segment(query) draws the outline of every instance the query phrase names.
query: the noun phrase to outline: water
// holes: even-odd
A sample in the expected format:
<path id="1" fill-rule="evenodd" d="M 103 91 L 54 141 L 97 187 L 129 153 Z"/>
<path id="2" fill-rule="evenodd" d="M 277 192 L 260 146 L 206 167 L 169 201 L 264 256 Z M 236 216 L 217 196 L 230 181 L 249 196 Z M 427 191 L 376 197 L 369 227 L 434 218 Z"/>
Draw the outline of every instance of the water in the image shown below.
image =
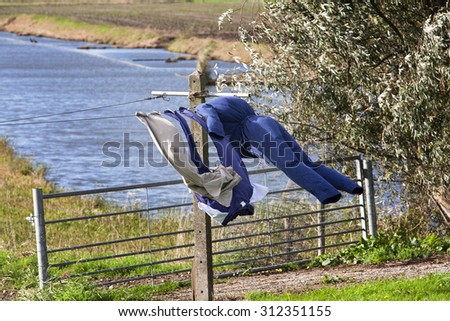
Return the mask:
<path id="1" fill-rule="evenodd" d="M 132 185 L 180 179 L 179 174 L 165 162 L 152 143 L 146 127 L 134 116 L 137 111 L 147 112 L 178 108 L 189 104 L 187 97 L 170 97 L 170 101 L 162 100 L 140 101 L 150 96 L 152 90 L 165 91 L 188 91 L 188 77 L 195 69 L 197 61 L 183 61 L 175 63 L 165 63 L 165 59 L 177 55 L 161 49 L 105 49 L 81 50 L 76 48 L 92 44 L 41 38 L 31 38 L 0 32 L 0 137 L 7 136 L 18 153 L 31 159 L 37 164 L 43 164 L 49 169 L 47 178 L 56 183 L 59 188 L 67 190 L 83 190 L 97 188 Z M 192 196 L 183 184 L 174 186 L 104 195 L 106 198 L 132 204 L 136 201 L 168 205 L 192 200 Z M 252 181 L 276 190 L 286 187 L 288 180 L 280 171 L 268 174 L 252 176 Z M 254 169 L 264 167 L 259 160 L 247 160 L 247 168 Z M 219 72 L 233 68 L 234 64 L 222 62 L 211 62 L 219 65 Z M 310 194 L 304 193 L 296 198 L 315 200 Z M 35 118 L 47 114 L 61 114 L 50 117 Z M 213 156 L 210 164 L 214 164 Z M 84 110 L 78 113 L 70 112 Z"/>
<path id="2" fill-rule="evenodd" d="M 147 128 L 133 115 L 138 111 L 149 112 L 188 106 L 188 97 L 170 97 L 170 102 L 162 99 L 110 106 L 144 99 L 150 96 L 152 90 L 165 91 L 188 91 L 188 75 L 195 71 L 196 61 L 182 61 L 175 63 L 165 63 L 164 59 L 177 55 L 161 49 L 105 49 L 81 50 L 76 48 L 92 44 L 43 38 L 31 38 L 0 32 L 0 136 L 7 136 L 18 153 L 31 159 L 37 164 L 43 164 L 49 169 L 47 178 L 56 183 L 58 187 L 67 190 L 77 190 L 140 184 L 180 179 L 179 174 L 167 164 L 152 143 Z M 104 195 L 109 199 L 132 203 L 138 199 L 150 202 L 163 200 L 165 204 L 182 202 L 193 199 L 185 186 L 181 185 L 152 189 L 149 193 L 144 190 Z M 252 176 L 252 181 L 277 189 L 285 187 L 289 180 L 280 171 L 268 174 Z M 259 160 L 247 160 L 247 168 L 252 169 L 264 167 Z M 215 61 L 221 71 L 233 68 L 234 64 Z M 67 113 L 50 117 L 32 118 L 36 116 Z M 77 113 L 70 112 L 85 109 L 92 109 Z M 214 156 L 210 161 L 214 165 Z M 111 106 L 107 108 L 96 107 Z"/>
<path id="3" fill-rule="evenodd" d="M 0 121 L 33 117 L 140 100 L 150 96 L 152 90 L 187 91 L 188 85 L 187 76 L 195 70 L 196 61 L 185 61 L 166 64 L 163 60 L 176 54 L 160 49 L 109 49 L 79 50 L 85 43 L 36 38 L 37 43 L 31 42 L 29 37 L 22 37 L 0 31 Z M 7 136 L 17 152 L 32 159 L 36 163 L 46 165 L 49 169 L 48 178 L 64 189 L 76 190 L 146 183 L 176 179 L 181 177 L 169 166 L 161 166 L 161 156 L 155 151 L 152 157 L 148 155 L 153 151 L 147 147 L 151 139 L 146 128 L 134 117 L 135 111 L 151 112 L 188 105 L 188 98 L 170 96 L 170 102 L 160 99 L 70 114 L 0 124 L 0 136 Z M 217 62 L 220 68 L 231 68 L 231 63 Z M 92 120 L 65 121 L 70 120 L 102 117 L 106 119 Z"/>

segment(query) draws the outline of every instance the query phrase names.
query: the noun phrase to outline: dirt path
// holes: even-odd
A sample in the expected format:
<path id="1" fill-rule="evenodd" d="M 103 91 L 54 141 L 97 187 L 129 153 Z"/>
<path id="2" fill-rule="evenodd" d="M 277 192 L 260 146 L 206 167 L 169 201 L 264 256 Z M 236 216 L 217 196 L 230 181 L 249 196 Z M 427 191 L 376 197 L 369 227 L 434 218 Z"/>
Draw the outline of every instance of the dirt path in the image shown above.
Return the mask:
<path id="1" fill-rule="evenodd" d="M 295 271 L 262 273 L 249 276 L 236 277 L 227 279 L 215 280 L 214 290 L 215 294 L 215 300 L 227 301 L 244 300 L 247 292 L 252 291 L 264 291 L 272 293 L 281 293 L 285 292 L 296 293 L 304 293 L 312 290 L 329 286 L 338 287 L 366 282 L 370 280 L 424 277 L 432 273 L 446 273 L 450 272 L 450 255 L 439 255 L 424 259 L 415 259 L 411 260 L 390 262 L 377 265 L 360 265 L 305 269 L 300 269 Z M 191 288 L 187 287 L 171 292 L 162 293 L 154 299 L 157 300 L 170 301 L 187 301 L 191 300 Z M 16 294 L 6 290 L 0 291 L 0 301 L 5 300 L 16 300 Z M 331 280 L 336 280 L 331 284 L 327 284 L 323 282 L 325 277 Z"/>
<path id="2" fill-rule="evenodd" d="M 216 280 L 214 288 L 215 300 L 243 300 L 247 292 L 252 291 L 264 291 L 274 293 L 288 292 L 295 293 L 300 293 L 328 286 L 343 286 L 353 284 L 361 283 L 369 280 L 424 277 L 431 273 L 443 273 L 450 272 L 450 255 L 439 255 L 431 258 L 385 263 L 377 265 L 364 265 L 344 266 L 320 268 L 308 269 L 302 269 L 295 271 L 255 275 L 242 277 L 237 277 L 224 280 Z M 160 300 L 167 300 L 182 301 L 191 299 L 191 289 L 188 288 L 169 293 L 165 293 L 156 299 Z M 338 282 L 331 285 L 323 282 L 325 276 L 331 279 L 335 279 Z"/>

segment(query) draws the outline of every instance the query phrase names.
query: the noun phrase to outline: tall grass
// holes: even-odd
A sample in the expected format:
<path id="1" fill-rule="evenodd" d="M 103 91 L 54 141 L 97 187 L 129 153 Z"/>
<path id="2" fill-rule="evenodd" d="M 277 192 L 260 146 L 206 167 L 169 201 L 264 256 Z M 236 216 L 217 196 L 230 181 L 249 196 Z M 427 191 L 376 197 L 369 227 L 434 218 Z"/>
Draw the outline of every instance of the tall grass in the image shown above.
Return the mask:
<path id="1" fill-rule="evenodd" d="M 4 250 L 21 252 L 24 251 L 31 251 L 34 238 L 32 228 L 30 224 L 26 219 L 33 210 L 31 191 L 33 187 L 41 187 L 47 193 L 51 192 L 55 190 L 55 186 L 47 181 L 45 179 L 46 170 L 44 166 L 40 166 L 34 167 L 32 162 L 25 158 L 17 156 L 6 138 L 0 138 L 0 249 Z"/>

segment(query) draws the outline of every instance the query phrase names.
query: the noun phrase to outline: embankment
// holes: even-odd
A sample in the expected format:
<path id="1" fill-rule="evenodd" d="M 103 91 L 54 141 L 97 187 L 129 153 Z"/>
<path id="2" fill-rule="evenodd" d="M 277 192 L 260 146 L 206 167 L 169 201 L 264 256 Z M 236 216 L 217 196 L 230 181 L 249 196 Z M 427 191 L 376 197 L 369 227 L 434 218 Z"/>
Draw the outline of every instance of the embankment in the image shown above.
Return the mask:
<path id="1" fill-rule="evenodd" d="M 33 211 L 33 204 L 31 194 L 32 188 L 38 187 L 42 188 L 46 193 L 55 190 L 55 185 L 45 179 L 46 168 L 42 166 L 35 167 L 30 160 L 15 154 L 13 148 L 5 138 L 0 138 L 0 251 L 4 250 L 13 251 L 27 251 L 34 246 L 32 244 L 34 236 L 29 222 L 24 219 Z"/>
<path id="2" fill-rule="evenodd" d="M 242 57 L 243 61 L 247 61 L 248 57 L 243 47 L 239 42 L 207 37 L 203 38 L 196 36 L 173 35 L 168 32 L 164 32 L 146 28 L 141 28 L 88 23 L 72 19 L 41 15 L 20 14 L 0 17 L 0 30 L 21 35 L 28 35 L 36 37 L 46 37 L 66 40 L 91 42 L 102 44 L 109 44 L 121 48 L 164 48 L 170 51 L 175 52 L 197 55 L 201 50 L 207 47 L 211 48 L 210 53 L 211 59 L 226 61 L 233 61 L 234 56 Z"/>

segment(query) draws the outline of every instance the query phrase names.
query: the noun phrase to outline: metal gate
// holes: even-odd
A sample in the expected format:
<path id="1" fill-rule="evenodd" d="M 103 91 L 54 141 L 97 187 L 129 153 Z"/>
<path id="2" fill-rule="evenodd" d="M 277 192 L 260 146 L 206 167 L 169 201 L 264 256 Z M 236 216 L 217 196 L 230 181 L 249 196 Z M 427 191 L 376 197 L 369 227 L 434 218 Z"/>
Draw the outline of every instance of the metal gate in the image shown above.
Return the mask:
<path id="1" fill-rule="evenodd" d="M 172 204 L 161 204 L 161 200 L 153 201 L 151 196 L 162 189 L 172 190 L 184 188 L 181 180 L 80 191 L 44 194 L 41 189 L 33 189 L 34 211 L 33 218 L 36 234 L 40 288 L 53 281 L 70 278 L 88 278 L 95 284 L 104 285 L 145 280 L 154 284 L 169 280 L 189 279 L 194 253 L 192 218 L 192 201 L 188 201 Z M 355 180 L 363 186 L 364 192 L 361 196 L 346 195 L 339 203 L 325 207 L 312 199 L 309 194 L 297 186 L 290 185 L 280 189 L 270 187 L 270 191 L 264 200 L 257 205 L 254 216 L 240 217 L 226 226 L 212 225 L 212 236 L 214 277 L 228 277 L 242 273 L 268 270 L 291 264 L 307 262 L 316 256 L 350 245 L 369 235 L 376 235 L 376 216 L 371 163 L 357 156 L 344 159 L 339 163 L 354 163 Z M 269 181 L 278 181 L 284 177 L 280 171 L 271 168 L 262 170 L 250 171 L 251 178 Z M 116 201 L 111 203 L 109 195 L 115 193 L 133 193 L 140 195 L 133 204 L 124 205 Z M 60 213 L 58 203 L 72 197 L 81 203 L 72 213 Z M 90 202 L 89 209 L 83 208 L 83 202 Z"/>

